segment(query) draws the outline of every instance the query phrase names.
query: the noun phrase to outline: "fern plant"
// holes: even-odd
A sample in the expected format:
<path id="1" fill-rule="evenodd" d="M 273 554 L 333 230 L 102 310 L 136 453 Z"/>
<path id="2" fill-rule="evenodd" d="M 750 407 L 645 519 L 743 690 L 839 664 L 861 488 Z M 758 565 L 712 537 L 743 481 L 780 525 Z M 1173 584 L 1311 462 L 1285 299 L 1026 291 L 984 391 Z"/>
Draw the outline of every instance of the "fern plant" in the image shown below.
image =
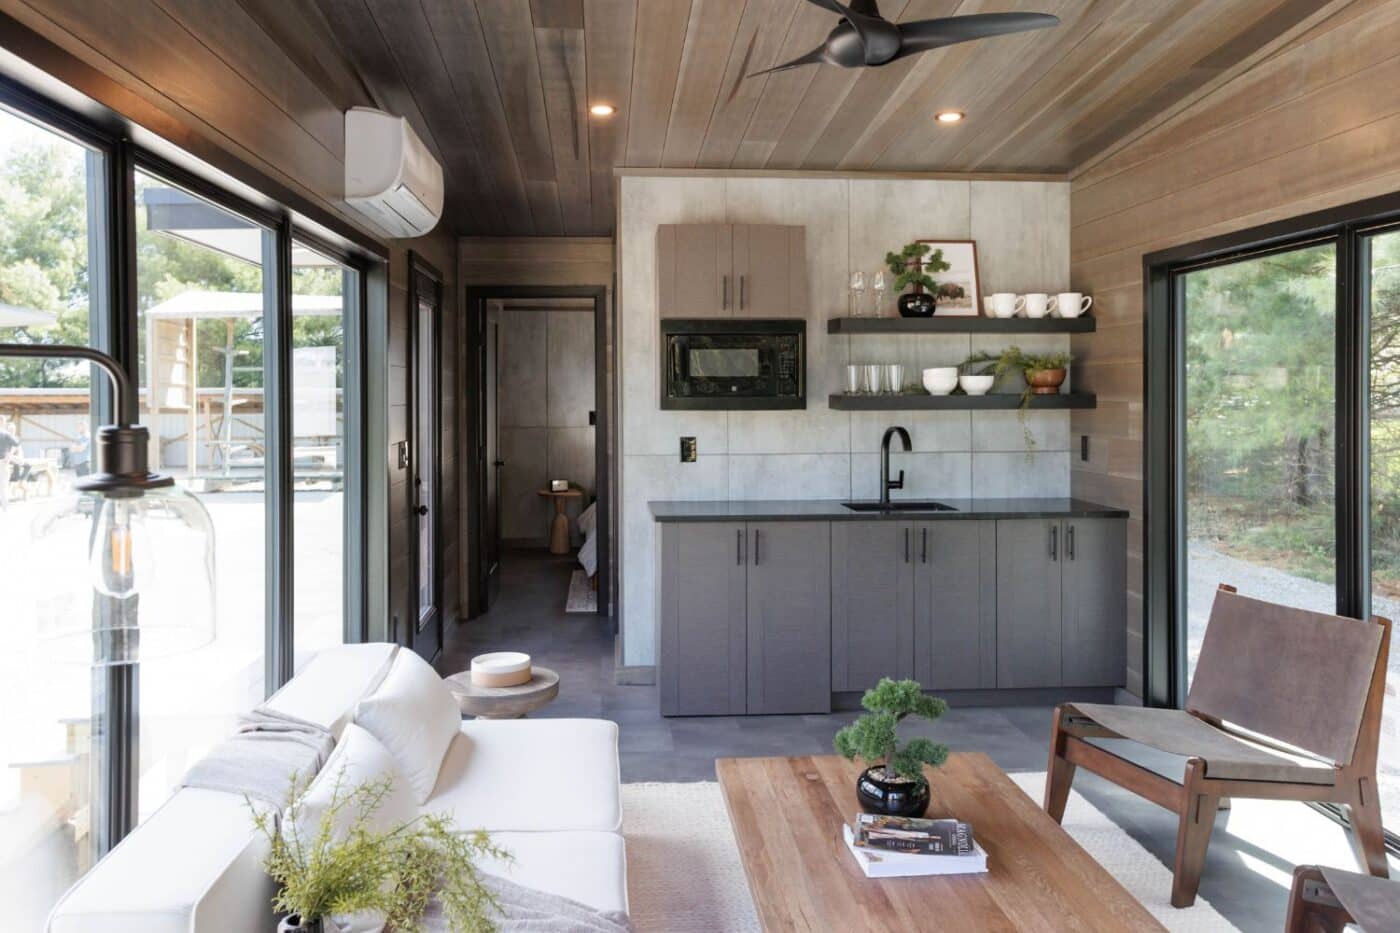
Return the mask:
<path id="1" fill-rule="evenodd" d="M 910 716 L 932 721 L 944 715 L 948 708 L 945 700 L 925 695 L 917 681 L 882 678 L 876 687 L 866 691 L 861 704 L 869 713 L 839 730 L 834 739 L 835 750 L 849 761 L 858 757 L 870 767 L 881 767 L 887 780 L 902 779 L 921 786 L 927 783 L 923 766 L 938 767 L 945 763 L 949 750 L 947 746 L 924 737 L 914 737 L 901 746 L 897 733 L 899 723 Z"/>
<path id="2" fill-rule="evenodd" d="M 310 839 L 305 839 L 294 829 L 295 819 L 278 822 L 278 812 L 256 807 L 246 798 L 255 827 L 270 841 L 263 868 L 279 887 L 272 906 L 278 912 L 300 915 L 305 921 L 371 910 L 384 916 L 387 930 L 419 931 L 431 897 L 437 896 L 450 929 L 459 933 L 490 933 L 498 928 L 493 918 L 500 915 L 500 905 L 491 891 L 482 884 L 475 862 L 484 856 L 510 860 L 509 854 L 493 844 L 485 831 L 459 832 L 446 819 L 429 814 L 381 832 L 372 828 L 371 818 L 392 787 L 388 776 L 347 790 L 337 781 L 329 804 Z M 310 782 L 300 782 L 294 777 L 289 788 L 287 809 L 294 818 L 298 800 Z M 337 830 L 348 816 L 348 830 Z"/>
<path id="3" fill-rule="evenodd" d="M 951 268 L 951 264 L 944 260 L 942 249 L 931 250 L 929 245 L 916 242 L 911 242 L 903 247 L 900 253 L 887 252 L 885 262 L 891 273 L 895 275 L 894 290 L 897 294 L 912 284 L 931 292 L 937 292 L 938 284 L 930 274 L 945 271 Z"/>

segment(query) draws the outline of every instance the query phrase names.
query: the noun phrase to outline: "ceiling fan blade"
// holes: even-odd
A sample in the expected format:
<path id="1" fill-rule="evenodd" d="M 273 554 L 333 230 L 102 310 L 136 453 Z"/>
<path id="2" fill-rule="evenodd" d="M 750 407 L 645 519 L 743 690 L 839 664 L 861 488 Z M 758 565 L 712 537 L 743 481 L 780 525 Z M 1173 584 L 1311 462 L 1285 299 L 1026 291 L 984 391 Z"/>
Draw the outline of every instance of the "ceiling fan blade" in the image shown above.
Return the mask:
<path id="1" fill-rule="evenodd" d="M 992 13 L 939 18 L 898 24 L 901 46 L 898 58 L 949 45 L 991 37 L 1058 26 L 1061 22 L 1057 16 L 1038 13 Z"/>
<path id="2" fill-rule="evenodd" d="M 825 46 L 821 46 L 792 61 L 746 75 L 746 79 L 768 74 L 779 72 L 806 65 L 827 62 Z"/>

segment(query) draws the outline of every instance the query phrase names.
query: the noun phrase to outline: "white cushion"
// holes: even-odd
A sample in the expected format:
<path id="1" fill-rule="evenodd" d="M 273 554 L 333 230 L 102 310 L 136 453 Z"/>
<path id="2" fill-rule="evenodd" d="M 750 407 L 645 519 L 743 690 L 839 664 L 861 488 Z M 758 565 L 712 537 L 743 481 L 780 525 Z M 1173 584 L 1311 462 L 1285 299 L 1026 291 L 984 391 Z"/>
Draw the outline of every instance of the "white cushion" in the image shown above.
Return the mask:
<path id="1" fill-rule="evenodd" d="M 374 735 L 391 753 L 415 794 L 418 803 L 424 803 L 432 792 L 443 758 L 461 723 L 459 704 L 443 681 L 426 661 L 413 652 L 406 650 L 398 653 L 387 675 L 377 689 L 357 705 L 353 721 Z"/>
<path id="2" fill-rule="evenodd" d="M 327 813 L 336 797 L 345 800 L 363 784 L 387 778 L 391 781 L 390 788 L 367 821 L 367 829 L 383 832 L 413 820 L 416 815 L 417 801 L 389 751 L 367 731 L 352 723 L 348 724 L 330 757 L 304 793 L 286 815 L 286 825 L 303 847 L 308 847 L 315 842 Z M 366 911 L 351 915 L 331 915 L 338 933 L 379 933 L 384 927 L 383 915 Z M 351 805 L 336 812 L 329 834 L 334 842 L 346 839 L 358 812 L 358 806 Z"/>
<path id="3" fill-rule="evenodd" d="M 523 832 L 492 833 L 492 842 L 510 853 L 514 860 L 507 863 L 485 858 L 477 864 L 484 871 L 504 877 L 524 886 L 562 896 L 602 911 L 628 912 L 624 837 L 612 832 L 561 831 L 545 833 Z"/>
<path id="4" fill-rule="evenodd" d="M 388 672 L 397 652 L 397 646 L 388 642 L 331 646 L 322 650 L 291 680 L 266 701 L 265 706 L 278 712 L 321 725 L 338 737 L 345 724 L 352 719 L 356 703 L 375 689 Z"/>
<path id="5" fill-rule="evenodd" d="M 616 723 L 590 719 L 540 719 L 536 720 L 475 720 L 463 722 L 443 761 L 437 784 L 422 811 L 449 816 L 462 830 L 517 831 L 584 830 L 614 832 L 621 827 L 621 812 Z"/>

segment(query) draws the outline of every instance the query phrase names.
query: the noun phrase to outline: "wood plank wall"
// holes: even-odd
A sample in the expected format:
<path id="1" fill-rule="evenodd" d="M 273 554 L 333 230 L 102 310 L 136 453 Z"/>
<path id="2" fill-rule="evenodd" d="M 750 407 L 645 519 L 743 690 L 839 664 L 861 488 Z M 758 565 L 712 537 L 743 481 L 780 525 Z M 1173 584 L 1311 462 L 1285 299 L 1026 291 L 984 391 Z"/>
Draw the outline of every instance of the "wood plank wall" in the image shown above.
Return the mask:
<path id="1" fill-rule="evenodd" d="M 1333 6 L 1332 14 L 1153 129 L 1077 169 L 1072 178 L 1072 287 L 1095 295 L 1098 332 L 1074 338 L 1075 386 L 1098 394 L 1098 409 L 1073 413 L 1073 434 L 1089 438 L 1089 460 L 1075 460 L 1072 478 L 1074 495 L 1130 509 L 1128 578 L 1130 618 L 1128 687 L 1142 695 L 1142 456 L 1144 367 L 1156 361 L 1151 350 L 1144 360 L 1142 257 L 1146 253 L 1400 189 L 1400 46 L 1400 0 L 1359 0 Z"/>
<path id="2" fill-rule="evenodd" d="M 245 181 L 237 168 L 244 165 L 282 185 L 326 213 L 375 237 L 343 202 L 344 108 L 374 103 L 346 66 L 311 4 L 291 4 L 308 22 L 285 47 L 269 36 L 248 11 L 265 5 L 265 0 L 213 3 L 181 0 L 0 0 L 0 9 L 103 78 L 78 89 L 148 130 L 205 157 L 211 151 L 227 157 L 218 167 Z M 370 341 L 387 347 L 389 375 L 387 441 L 390 446 L 407 438 L 408 359 L 407 250 L 417 250 L 445 276 L 443 347 L 456 347 L 456 241 L 449 216 L 435 234 L 415 240 L 390 241 L 388 321 L 371 322 Z M 370 637 L 383 638 L 396 614 L 406 635 L 416 596 L 411 573 L 407 486 L 402 473 L 390 471 L 388 451 L 370 451 L 368 481 L 387 485 L 388 514 L 371 518 L 371 528 L 387 529 L 387 541 L 371 541 L 371 553 L 390 567 L 386 592 L 370 593 Z M 445 462 L 443 501 L 454 515 L 458 496 L 455 418 L 460 376 L 451 354 L 445 376 L 443 451 Z M 449 625 L 459 618 L 460 585 L 455 536 L 446 541 L 445 620 Z"/>

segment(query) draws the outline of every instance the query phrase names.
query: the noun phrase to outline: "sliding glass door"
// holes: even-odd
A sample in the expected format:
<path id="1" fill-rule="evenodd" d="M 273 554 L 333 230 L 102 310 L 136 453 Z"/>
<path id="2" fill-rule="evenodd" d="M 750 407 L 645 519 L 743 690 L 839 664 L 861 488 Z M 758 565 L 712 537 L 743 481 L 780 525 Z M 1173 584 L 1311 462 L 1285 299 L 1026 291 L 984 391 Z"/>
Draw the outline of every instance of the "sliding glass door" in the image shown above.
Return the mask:
<path id="1" fill-rule="evenodd" d="M 1188 683 L 1195 666 L 1217 584 L 1230 583 L 1245 594 L 1327 612 L 1336 611 L 1335 515 L 1336 357 L 1336 248 L 1328 242 L 1183 272 L 1178 283 L 1185 349 L 1184 434 L 1186 653 Z"/>

